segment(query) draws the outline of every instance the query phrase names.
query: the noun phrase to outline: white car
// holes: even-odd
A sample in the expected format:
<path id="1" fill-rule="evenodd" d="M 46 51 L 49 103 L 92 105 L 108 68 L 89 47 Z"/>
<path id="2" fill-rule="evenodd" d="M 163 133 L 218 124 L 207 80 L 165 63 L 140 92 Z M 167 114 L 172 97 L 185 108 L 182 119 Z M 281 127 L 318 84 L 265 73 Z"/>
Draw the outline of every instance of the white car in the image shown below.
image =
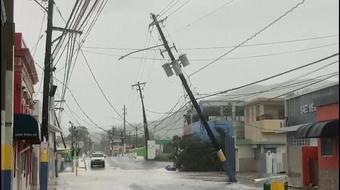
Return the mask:
<path id="1" fill-rule="evenodd" d="M 91 168 L 92 168 L 96 166 L 102 166 L 100 167 L 105 168 L 105 158 L 106 156 L 102 153 L 92 153 L 91 156 L 91 162 L 90 164 Z"/>

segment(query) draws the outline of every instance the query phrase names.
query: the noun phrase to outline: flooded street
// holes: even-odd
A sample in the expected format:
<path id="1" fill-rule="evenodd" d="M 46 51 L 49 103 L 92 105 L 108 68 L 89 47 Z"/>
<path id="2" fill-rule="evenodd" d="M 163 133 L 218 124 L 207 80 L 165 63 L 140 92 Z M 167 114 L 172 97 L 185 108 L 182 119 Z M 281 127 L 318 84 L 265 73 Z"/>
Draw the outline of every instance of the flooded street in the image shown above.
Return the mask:
<path id="1" fill-rule="evenodd" d="M 111 189 L 126 190 L 187 190 L 202 189 L 206 190 L 227 189 L 257 189 L 255 188 L 239 184 L 226 184 L 224 173 L 208 172 L 204 173 L 198 172 L 180 172 L 168 171 L 164 169 L 165 166 L 172 163 L 166 162 L 162 162 L 138 160 L 127 157 L 108 157 L 106 160 L 106 168 L 97 168 L 89 169 L 79 168 L 77 177 L 75 173 L 67 172 L 61 173 L 54 186 L 50 186 L 49 189 L 58 190 L 70 189 L 75 190 L 107 190 Z"/>

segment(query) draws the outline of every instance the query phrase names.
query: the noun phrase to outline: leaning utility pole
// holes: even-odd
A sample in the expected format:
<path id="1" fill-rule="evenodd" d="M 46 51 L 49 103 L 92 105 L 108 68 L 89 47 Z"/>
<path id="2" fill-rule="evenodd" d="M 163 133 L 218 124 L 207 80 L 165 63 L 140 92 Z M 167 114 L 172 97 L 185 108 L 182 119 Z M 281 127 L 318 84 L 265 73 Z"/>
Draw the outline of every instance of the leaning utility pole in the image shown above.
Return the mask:
<path id="1" fill-rule="evenodd" d="M 142 106 L 143 116 L 143 123 L 145 138 L 146 155 L 145 157 L 147 161 L 148 159 L 148 151 L 147 142 L 149 139 L 149 133 L 148 128 L 146 115 L 145 110 L 143 98 L 142 92 L 143 88 L 142 89 L 141 85 L 145 86 L 146 82 L 144 82 L 140 83 L 139 80 L 136 84 L 132 85 L 132 87 L 136 87 L 139 92 Z M 136 133 L 137 135 L 137 132 Z"/>
<path id="2" fill-rule="evenodd" d="M 164 46 L 168 54 L 171 59 L 171 65 L 174 70 L 179 77 L 182 83 L 182 84 L 186 91 L 204 127 L 214 147 L 221 162 L 225 163 L 226 159 L 224 154 L 220 146 L 217 141 L 215 136 L 210 128 L 208 123 L 204 117 L 200 107 L 195 98 L 182 72 L 181 67 L 178 63 L 171 51 L 171 50 L 165 37 L 155 15 L 151 14 L 153 21 L 150 25 L 156 25 L 157 28 L 161 37 Z M 236 182 L 236 178 L 227 171 L 227 172 L 229 176 L 229 181 L 232 182 Z M 182 65 L 184 66 L 188 64 L 189 63 L 183 63 L 185 61 L 187 61 L 185 56 L 183 60 L 183 62 L 180 55 L 180 60 L 182 61 Z M 170 65 L 167 67 L 171 69 Z"/>

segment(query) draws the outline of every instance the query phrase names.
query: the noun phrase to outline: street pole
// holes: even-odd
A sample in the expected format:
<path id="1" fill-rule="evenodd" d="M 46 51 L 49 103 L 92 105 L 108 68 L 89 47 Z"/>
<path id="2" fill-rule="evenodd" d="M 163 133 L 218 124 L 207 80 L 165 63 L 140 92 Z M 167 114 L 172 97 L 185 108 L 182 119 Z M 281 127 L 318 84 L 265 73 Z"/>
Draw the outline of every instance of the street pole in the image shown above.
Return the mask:
<path id="1" fill-rule="evenodd" d="M 79 150 L 78 152 L 79 148 L 79 134 L 77 129 L 75 126 L 75 136 L 74 134 L 75 138 L 75 173 L 77 177 L 78 174 L 78 156 Z"/>
<path id="2" fill-rule="evenodd" d="M 123 155 L 125 154 L 125 150 L 126 144 L 125 146 L 126 141 L 125 136 L 126 138 L 126 107 L 124 104 L 123 111 L 124 120 L 123 123 Z"/>
<path id="3" fill-rule="evenodd" d="M 139 81 L 135 84 L 131 86 L 133 87 L 137 87 L 137 89 L 139 92 L 142 106 L 143 116 L 143 123 L 145 138 L 145 142 L 146 154 L 145 159 L 148 160 L 148 149 L 147 142 L 149 139 L 149 134 L 147 120 L 145 110 L 143 98 L 142 89 L 141 85 L 145 86 L 146 82 L 144 82 L 140 83 Z"/>
<path id="4" fill-rule="evenodd" d="M 74 130 L 75 130 L 72 122 L 70 120 L 69 122 L 71 126 L 71 150 L 72 166 L 72 171 L 73 173 L 75 168 L 74 167 L 75 164 L 74 163 L 75 154 L 74 141 Z"/>
<path id="5" fill-rule="evenodd" d="M 129 131 L 128 136 L 128 143 L 130 147 L 131 144 L 131 131 Z"/>
<path id="6" fill-rule="evenodd" d="M 112 132 L 110 146 L 111 144 L 110 149 L 111 156 L 113 156 L 113 147 L 114 139 L 115 131 L 115 127 L 112 127 Z"/>
<path id="7" fill-rule="evenodd" d="M 135 149 L 137 146 L 138 132 L 137 126 L 135 129 Z"/>
<path id="8" fill-rule="evenodd" d="M 14 16 L 13 17 L 14 9 L 14 2 L 12 1 L 1 0 L 1 189 L 8 190 L 12 189 L 13 183 L 13 150 L 13 94 L 14 90 L 13 88 L 14 74 L 13 76 L 14 54 L 14 35 L 15 31 Z"/>
<path id="9" fill-rule="evenodd" d="M 182 84 L 186 91 L 198 115 L 214 147 L 221 162 L 225 163 L 226 159 L 224 154 L 220 146 L 217 141 L 216 137 L 215 136 L 210 128 L 208 123 L 204 117 L 199 105 L 196 100 L 181 70 L 180 66 L 179 69 L 179 73 L 177 73 L 182 83 Z M 153 24 L 155 24 L 158 30 L 160 35 L 163 42 L 163 44 L 168 54 L 171 59 L 173 66 L 177 61 L 172 53 L 167 41 L 164 35 L 155 15 L 151 14 L 153 21 L 152 25 Z M 229 175 L 229 172 L 227 172 L 229 176 L 229 181 L 232 182 L 236 182 L 236 180 L 235 176 L 231 175 Z"/>
<path id="10" fill-rule="evenodd" d="M 51 68 L 52 64 L 51 58 L 52 38 L 53 16 L 54 0 L 48 0 L 48 13 L 47 20 L 46 41 L 45 50 L 44 73 L 43 93 L 42 114 L 42 120 L 41 133 L 42 141 L 41 145 L 40 168 L 40 190 L 47 190 L 48 186 L 48 140 L 49 110 L 49 94 L 51 82 L 51 78 L 52 70 Z"/>

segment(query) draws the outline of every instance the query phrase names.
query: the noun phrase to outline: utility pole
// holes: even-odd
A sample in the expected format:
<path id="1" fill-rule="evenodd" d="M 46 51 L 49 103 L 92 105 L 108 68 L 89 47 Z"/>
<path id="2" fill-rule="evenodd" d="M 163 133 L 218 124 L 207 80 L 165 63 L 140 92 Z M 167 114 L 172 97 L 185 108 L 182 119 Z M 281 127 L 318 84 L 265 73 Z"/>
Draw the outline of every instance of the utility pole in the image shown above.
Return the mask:
<path id="1" fill-rule="evenodd" d="M 47 22 L 46 41 L 45 50 L 44 73 L 43 93 L 42 114 L 42 118 L 41 137 L 42 137 L 40 161 L 40 190 L 47 190 L 48 186 L 48 140 L 49 110 L 50 99 L 49 95 L 51 82 L 52 68 L 51 70 L 52 64 L 51 56 L 52 40 L 53 14 L 54 4 L 54 0 L 48 0 L 48 11 Z"/>
<path id="2" fill-rule="evenodd" d="M 123 148 L 121 152 L 121 157 L 124 153 L 124 147 L 123 140 L 124 136 L 123 138 L 124 134 L 124 131 L 120 131 L 121 135 L 120 133 L 121 138 L 122 144 L 121 144 Z"/>
<path id="3" fill-rule="evenodd" d="M 139 92 L 142 106 L 143 116 L 143 123 L 145 139 L 146 154 L 145 159 L 148 160 L 148 149 L 147 142 L 149 139 L 149 133 L 148 128 L 146 115 L 145 110 L 143 98 L 143 96 L 142 92 L 144 85 L 145 87 L 146 82 L 144 82 L 140 83 L 139 80 L 137 83 L 132 85 L 132 87 L 136 87 Z M 141 87 L 142 85 L 143 87 Z M 137 132 L 136 133 L 137 135 Z"/>
<path id="4" fill-rule="evenodd" d="M 151 14 L 153 21 L 150 25 L 156 25 L 157 28 L 163 42 L 163 44 L 172 62 L 171 64 L 176 73 L 179 77 L 182 83 L 182 84 L 186 91 L 202 123 L 214 147 L 221 162 L 225 163 L 226 159 L 224 154 L 220 146 L 217 141 L 215 136 L 210 128 L 208 123 L 204 117 L 199 105 L 196 100 L 185 78 L 177 61 L 172 53 L 167 41 L 164 35 L 155 15 Z M 236 179 L 234 175 L 232 175 L 230 171 L 226 171 L 229 176 L 229 181 L 232 182 L 236 182 Z"/>
<path id="5" fill-rule="evenodd" d="M 13 94 L 14 92 L 13 87 L 14 77 L 13 73 L 14 59 L 14 40 L 15 26 L 13 12 L 14 14 L 14 2 L 12 1 L 1 0 L 1 75 L 0 73 L 1 79 L 1 162 L 1 182 L 0 189 L 7 190 L 12 189 L 13 183 L 13 140 Z"/>
<path id="6" fill-rule="evenodd" d="M 75 156 L 76 154 L 75 158 L 76 164 L 75 169 L 76 169 L 75 173 L 77 177 L 78 171 L 78 161 L 79 145 L 79 134 L 77 129 L 75 132 L 75 148 L 76 146 L 75 151 Z"/>
<path id="7" fill-rule="evenodd" d="M 114 138 L 115 132 L 115 128 L 113 125 L 112 129 L 111 140 L 110 146 L 111 144 L 110 149 L 111 156 L 113 156 L 113 150 Z"/>
<path id="8" fill-rule="evenodd" d="M 123 155 L 125 154 L 126 144 L 126 138 L 125 140 L 126 134 L 126 107 L 124 104 L 123 111 L 123 118 L 124 116 L 123 120 L 124 118 L 123 125 L 123 140 L 122 138 L 123 142 Z"/>
<path id="9" fill-rule="evenodd" d="M 138 128 L 136 126 L 135 131 L 135 149 L 137 146 L 138 132 Z"/>

